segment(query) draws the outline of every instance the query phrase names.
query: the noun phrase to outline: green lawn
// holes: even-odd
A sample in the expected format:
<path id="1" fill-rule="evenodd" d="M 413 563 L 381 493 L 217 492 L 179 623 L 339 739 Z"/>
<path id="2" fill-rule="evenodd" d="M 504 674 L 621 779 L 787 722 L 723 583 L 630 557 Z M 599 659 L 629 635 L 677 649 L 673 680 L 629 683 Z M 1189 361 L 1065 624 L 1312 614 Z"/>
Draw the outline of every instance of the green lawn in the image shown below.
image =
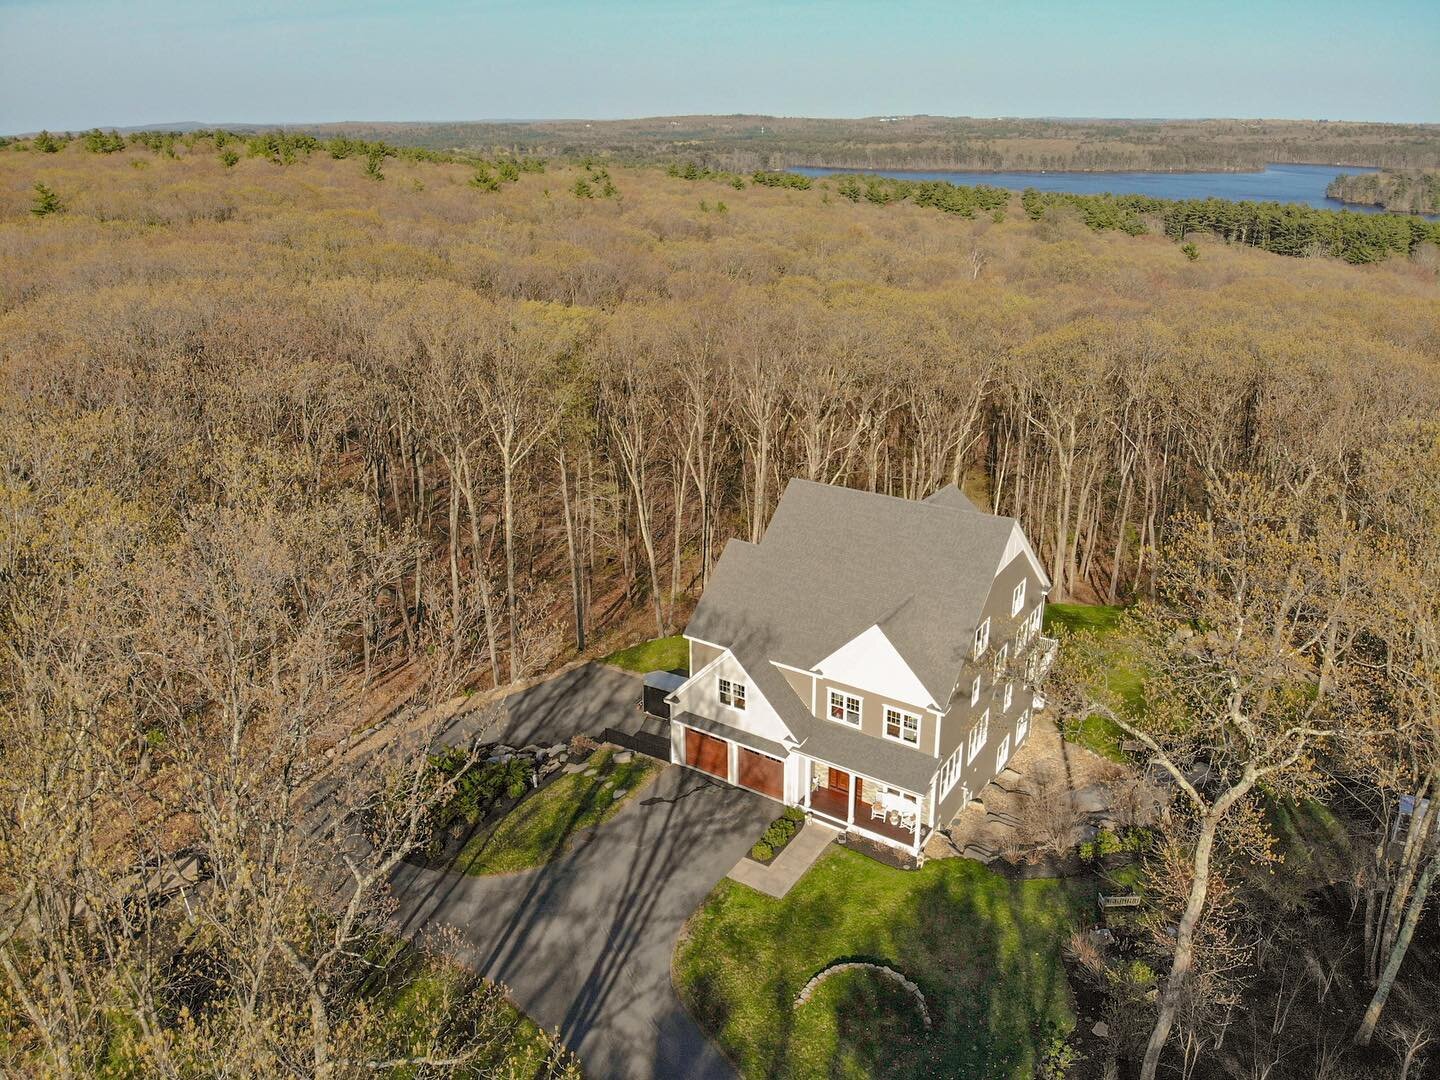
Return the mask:
<path id="1" fill-rule="evenodd" d="M 560 1074 L 552 1065 L 552 1039 L 487 981 L 446 960 L 427 958 L 407 942 L 395 942 L 380 960 L 382 965 L 362 990 L 367 1004 L 376 1010 L 381 1022 L 372 1051 L 381 1056 L 397 1056 L 428 1043 L 433 1036 L 428 1023 L 436 1016 L 446 1017 L 442 1039 L 449 1050 L 471 1049 L 477 1053 L 466 1074 L 529 1080 Z M 398 1080 L 420 1075 L 419 1070 L 407 1067 L 376 1074 Z"/>
<path id="2" fill-rule="evenodd" d="M 627 801 L 613 797 L 620 790 L 632 795 L 660 769 L 657 762 L 638 754 L 624 764 L 614 761 L 614 751 L 606 749 L 593 754 L 585 771 L 561 777 L 515 807 L 488 831 L 473 836 L 456 859 L 455 868 L 469 875 L 508 873 L 540 866 L 565 853 L 575 834 L 610 819 Z"/>
<path id="3" fill-rule="evenodd" d="M 644 642 L 618 651 L 603 658 L 602 662 L 640 673 L 663 670 L 688 669 L 689 657 L 688 643 L 682 635 L 675 635 Z"/>
<path id="4" fill-rule="evenodd" d="M 1093 913 L 1093 885 L 1053 880 L 1012 882 L 967 859 L 931 860 L 918 872 L 896 870 L 842 847 L 827 853 L 783 900 L 775 900 L 729 880 L 722 881 L 692 919 L 674 960 L 675 983 L 689 1010 L 749 1077 L 1030 1077 L 1044 1030 L 1074 1026 L 1072 999 L 1060 959 L 1062 945 L 1076 926 Z M 791 1004 L 805 982 L 821 968 L 844 958 L 871 959 L 895 967 L 918 984 L 927 998 L 935 1029 L 923 1032 L 913 1001 L 871 974 L 840 975 L 826 982 L 811 1002 L 794 1011 Z"/>
<path id="5" fill-rule="evenodd" d="M 1124 609 L 1118 606 L 1070 604 L 1048 604 L 1045 611 L 1044 626 L 1047 631 L 1059 627 L 1078 633 L 1091 633 L 1100 638 L 1109 661 L 1107 676 L 1109 685 L 1131 707 L 1138 710 L 1143 707 L 1143 688 L 1141 675 L 1127 661 L 1125 642 L 1118 629 Z M 1099 715 L 1092 715 L 1067 729 L 1066 737 L 1104 757 L 1122 763 L 1129 760 L 1119 747 L 1125 734 L 1113 722 Z"/>

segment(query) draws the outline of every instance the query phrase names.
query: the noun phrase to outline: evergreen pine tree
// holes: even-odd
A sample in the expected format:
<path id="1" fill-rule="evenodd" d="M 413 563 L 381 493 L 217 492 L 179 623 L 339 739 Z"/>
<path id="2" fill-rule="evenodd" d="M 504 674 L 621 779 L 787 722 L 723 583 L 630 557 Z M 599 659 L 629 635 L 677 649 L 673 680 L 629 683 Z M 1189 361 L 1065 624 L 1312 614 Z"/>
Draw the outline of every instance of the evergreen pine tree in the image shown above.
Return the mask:
<path id="1" fill-rule="evenodd" d="M 56 192 L 40 181 L 34 184 L 34 195 L 31 208 L 32 214 L 41 217 L 61 212 L 64 208 Z"/>

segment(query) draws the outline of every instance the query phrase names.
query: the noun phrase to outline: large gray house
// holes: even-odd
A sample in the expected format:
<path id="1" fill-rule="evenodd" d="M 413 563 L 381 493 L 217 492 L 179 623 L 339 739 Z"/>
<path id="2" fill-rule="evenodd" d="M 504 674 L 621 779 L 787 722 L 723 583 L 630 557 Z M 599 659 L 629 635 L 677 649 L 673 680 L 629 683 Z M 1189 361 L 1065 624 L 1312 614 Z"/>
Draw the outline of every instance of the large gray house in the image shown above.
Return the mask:
<path id="1" fill-rule="evenodd" d="M 952 485 L 920 502 L 796 479 L 789 484 L 760 544 L 730 541 L 688 626 L 690 676 L 671 696 L 671 760 L 792 805 L 836 826 L 918 853 L 932 829 L 943 826 L 1004 767 L 1044 703 L 1034 690 L 1055 645 L 1040 635 L 1043 604 L 1051 584 L 1016 520 L 982 512 Z"/>

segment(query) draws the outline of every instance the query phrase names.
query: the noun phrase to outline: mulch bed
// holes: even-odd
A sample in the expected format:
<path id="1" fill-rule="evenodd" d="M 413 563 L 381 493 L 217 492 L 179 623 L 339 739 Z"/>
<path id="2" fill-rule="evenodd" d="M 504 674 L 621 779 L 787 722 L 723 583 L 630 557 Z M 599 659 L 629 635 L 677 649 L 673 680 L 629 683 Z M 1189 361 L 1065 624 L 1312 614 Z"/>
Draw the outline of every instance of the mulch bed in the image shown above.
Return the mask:
<path id="1" fill-rule="evenodd" d="M 879 841 L 873 841 L 853 833 L 842 833 L 836 841 L 852 849 L 887 865 L 904 870 L 915 870 L 920 868 L 922 860 L 909 852 Z"/>

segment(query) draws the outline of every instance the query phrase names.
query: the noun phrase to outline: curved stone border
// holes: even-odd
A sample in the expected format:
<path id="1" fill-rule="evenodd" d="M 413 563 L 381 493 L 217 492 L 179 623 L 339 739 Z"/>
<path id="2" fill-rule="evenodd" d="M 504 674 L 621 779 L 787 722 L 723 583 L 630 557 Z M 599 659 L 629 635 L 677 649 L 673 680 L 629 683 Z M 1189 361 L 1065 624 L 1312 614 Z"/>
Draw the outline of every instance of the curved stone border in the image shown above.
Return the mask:
<path id="1" fill-rule="evenodd" d="M 830 976 L 847 970 L 864 969 L 874 972 L 895 983 L 914 997 L 921 1015 L 925 1031 L 931 1030 L 932 1023 L 925 998 L 918 986 L 896 970 L 880 964 L 856 961 L 838 962 L 823 969 L 808 981 L 797 997 L 792 1007 L 797 1009 L 810 1001 L 815 991 L 824 980 Z"/>

